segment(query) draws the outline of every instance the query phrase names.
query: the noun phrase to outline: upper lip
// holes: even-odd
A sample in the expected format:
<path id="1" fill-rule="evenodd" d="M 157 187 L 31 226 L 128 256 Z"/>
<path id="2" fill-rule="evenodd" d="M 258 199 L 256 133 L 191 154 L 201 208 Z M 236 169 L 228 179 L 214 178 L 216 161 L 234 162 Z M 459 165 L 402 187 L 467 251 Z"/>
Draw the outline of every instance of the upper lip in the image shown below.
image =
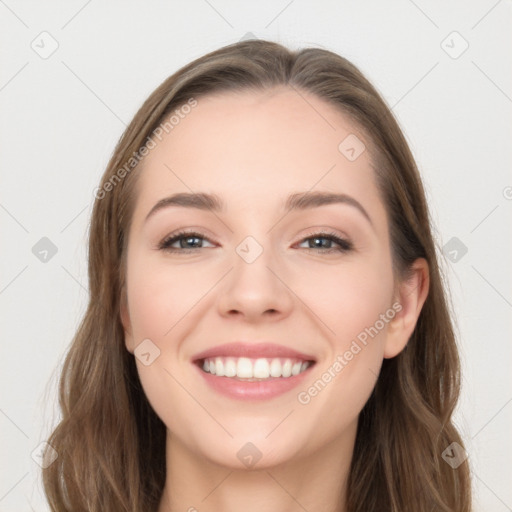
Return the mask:
<path id="1" fill-rule="evenodd" d="M 254 343 L 234 342 L 215 346 L 199 353 L 193 356 L 193 361 L 216 357 L 230 357 L 264 358 L 281 358 L 300 359 L 306 361 L 316 361 L 313 356 L 279 344 L 264 342 Z"/>

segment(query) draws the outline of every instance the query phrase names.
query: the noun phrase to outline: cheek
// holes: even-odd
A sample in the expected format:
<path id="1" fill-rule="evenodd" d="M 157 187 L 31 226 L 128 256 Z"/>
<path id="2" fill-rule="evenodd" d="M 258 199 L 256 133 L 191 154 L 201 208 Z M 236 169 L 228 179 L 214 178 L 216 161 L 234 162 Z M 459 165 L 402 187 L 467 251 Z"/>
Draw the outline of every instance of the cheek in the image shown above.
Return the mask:
<path id="1" fill-rule="evenodd" d="M 311 272 L 304 270 L 297 279 L 293 289 L 317 318 L 316 322 L 324 331 L 326 338 L 333 342 L 337 351 L 343 351 L 348 348 L 347 344 L 376 323 L 380 334 L 385 335 L 385 325 L 380 321 L 381 315 L 390 310 L 393 288 L 393 278 L 390 266 L 384 258 L 381 262 L 368 258 L 344 262 L 340 265 L 326 266 L 318 266 Z"/>
<path id="2" fill-rule="evenodd" d="M 301 293 L 307 298 L 307 304 L 322 321 L 317 323 L 325 331 L 325 337 L 330 343 L 329 355 L 316 370 L 298 398 L 299 403 L 327 411 L 328 417 L 324 420 L 331 425 L 342 425 L 349 418 L 354 419 L 369 398 L 381 367 L 388 322 L 394 318 L 395 312 L 392 307 L 393 279 L 390 266 L 384 261 L 380 263 L 375 261 L 358 263 L 335 271 L 331 268 L 304 279 Z"/>
<path id="3" fill-rule="evenodd" d="M 195 271 L 192 266 L 172 264 L 160 261 L 138 260 L 134 256 L 132 264 L 128 289 L 130 309 L 130 315 L 135 337 L 154 339 L 156 344 L 161 344 L 172 336 L 170 332 L 179 321 L 198 304 L 201 298 L 211 287 L 215 280 L 210 281 L 207 274 Z"/>

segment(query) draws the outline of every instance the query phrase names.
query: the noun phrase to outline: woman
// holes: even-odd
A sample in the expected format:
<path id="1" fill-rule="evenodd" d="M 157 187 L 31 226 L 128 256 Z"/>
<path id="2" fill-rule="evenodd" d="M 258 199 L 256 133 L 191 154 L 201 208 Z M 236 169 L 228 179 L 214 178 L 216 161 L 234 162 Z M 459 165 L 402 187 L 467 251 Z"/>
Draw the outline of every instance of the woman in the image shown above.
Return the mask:
<path id="1" fill-rule="evenodd" d="M 227 46 L 192 62 L 167 79 L 147 99 L 122 136 L 97 189 L 89 240 L 90 303 L 65 361 L 60 386 L 62 420 L 48 440 L 59 456 L 43 473 L 45 492 L 54 511 L 296 510 L 377 511 L 471 511 L 469 469 L 461 439 L 451 419 L 459 395 L 459 360 L 420 175 L 400 128 L 377 91 L 353 64 L 329 51 L 311 48 L 293 52 L 274 42 L 251 40 Z"/>

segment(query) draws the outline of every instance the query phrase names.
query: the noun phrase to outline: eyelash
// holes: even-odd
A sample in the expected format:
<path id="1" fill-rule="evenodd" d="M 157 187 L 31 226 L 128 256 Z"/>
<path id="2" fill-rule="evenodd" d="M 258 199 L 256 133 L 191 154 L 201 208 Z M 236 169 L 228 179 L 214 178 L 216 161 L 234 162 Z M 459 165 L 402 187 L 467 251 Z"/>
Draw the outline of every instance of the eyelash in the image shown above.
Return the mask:
<path id="1" fill-rule="evenodd" d="M 335 252 L 340 253 L 346 253 L 353 250 L 353 244 L 347 240 L 339 237 L 336 233 L 330 232 L 321 232 L 319 233 L 314 233 L 299 241 L 301 243 L 313 239 L 326 239 L 334 242 L 338 244 L 338 248 L 320 249 L 320 251 L 316 251 L 315 248 L 306 248 L 306 250 L 318 252 L 325 254 L 330 254 Z M 170 248 L 171 245 L 176 242 L 186 238 L 198 238 L 206 240 L 211 243 L 214 243 L 202 234 L 197 232 L 184 230 L 176 233 L 165 239 L 158 244 L 158 249 L 173 253 L 184 253 L 186 254 L 201 249 L 201 247 L 186 249 Z"/>

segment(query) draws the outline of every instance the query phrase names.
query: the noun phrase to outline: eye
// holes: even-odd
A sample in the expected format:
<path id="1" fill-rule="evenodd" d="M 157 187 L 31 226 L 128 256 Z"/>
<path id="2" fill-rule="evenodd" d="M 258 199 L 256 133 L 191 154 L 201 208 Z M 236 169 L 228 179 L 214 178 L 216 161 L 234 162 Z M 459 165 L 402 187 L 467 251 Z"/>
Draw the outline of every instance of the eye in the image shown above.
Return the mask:
<path id="1" fill-rule="evenodd" d="M 159 249 L 169 252 L 189 253 L 202 248 L 201 240 L 205 240 L 211 243 L 211 241 L 201 233 L 192 231 L 182 231 L 165 238 L 158 246 Z M 302 240 L 300 244 L 313 240 L 313 245 L 305 249 L 317 252 L 325 253 L 340 252 L 350 252 L 353 248 L 353 244 L 349 241 L 340 237 L 336 233 L 330 232 L 323 232 L 319 233 L 315 233 Z M 178 247 L 172 247 L 178 242 Z M 327 240 L 327 244 L 320 242 Z M 337 247 L 332 247 L 333 242 Z M 314 250 L 319 248 L 319 252 Z"/>
<path id="2" fill-rule="evenodd" d="M 161 242 L 158 247 L 159 249 L 164 250 L 171 252 L 185 252 L 185 253 L 193 251 L 202 247 L 198 247 L 198 241 L 203 240 L 209 240 L 202 234 L 197 232 L 183 231 L 172 235 Z M 179 242 L 179 247 L 171 247 L 177 242 Z M 184 244 L 190 244 L 188 247 Z M 194 247 L 190 247 L 191 244 Z M 184 242 L 182 245 L 182 241 Z"/>
<path id="3" fill-rule="evenodd" d="M 313 247 L 305 247 L 309 250 L 320 249 L 322 253 L 342 252 L 350 252 L 353 248 L 353 244 L 349 241 L 340 237 L 336 233 L 330 232 L 321 232 L 310 235 L 299 243 L 302 243 L 310 241 L 314 241 Z M 322 245 L 322 240 L 326 240 L 330 242 L 329 247 L 325 247 L 325 244 Z M 338 247 L 332 248 L 332 242 L 334 242 Z"/>

